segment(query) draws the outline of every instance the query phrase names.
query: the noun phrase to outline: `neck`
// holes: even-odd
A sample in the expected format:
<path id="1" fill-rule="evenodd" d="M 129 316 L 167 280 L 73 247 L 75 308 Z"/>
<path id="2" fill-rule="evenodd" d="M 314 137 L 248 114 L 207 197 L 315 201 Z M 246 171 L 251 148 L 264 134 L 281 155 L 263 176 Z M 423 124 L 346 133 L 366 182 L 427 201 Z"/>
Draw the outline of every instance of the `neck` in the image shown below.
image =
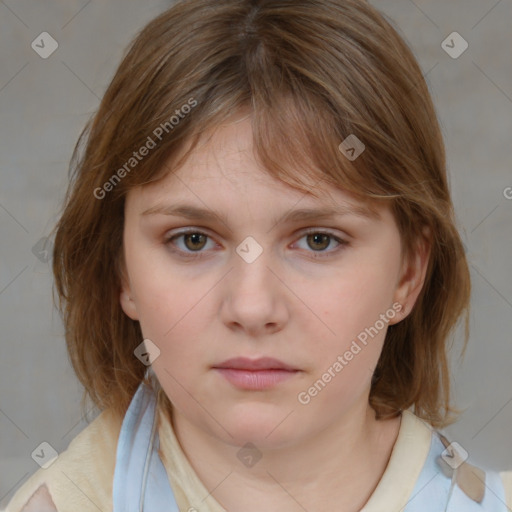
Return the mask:
<path id="1" fill-rule="evenodd" d="M 212 496 L 227 510 L 243 510 L 249 512 L 265 509 L 286 512 L 305 510 L 333 510 L 358 511 L 363 507 L 376 487 L 386 467 L 399 430 L 400 417 L 389 420 L 376 420 L 374 411 L 366 403 L 347 413 L 334 424 L 319 433 L 293 445 L 271 449 L 259 450 L 262 458 L 251 467 L 244 466 L 236 457 L 240 447 L 230 445 L 196 427 L 177 411 L 173 409 L 172 420 L 177 439 L 196 473 L 207 489 L 213 489 Z"/>

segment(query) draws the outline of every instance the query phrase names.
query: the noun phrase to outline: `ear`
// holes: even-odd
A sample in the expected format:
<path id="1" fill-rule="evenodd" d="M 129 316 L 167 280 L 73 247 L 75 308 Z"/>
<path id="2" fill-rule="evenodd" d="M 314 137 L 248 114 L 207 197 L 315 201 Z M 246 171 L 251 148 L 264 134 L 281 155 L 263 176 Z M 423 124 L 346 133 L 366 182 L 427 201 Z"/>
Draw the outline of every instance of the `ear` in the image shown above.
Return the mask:
<path id="1" fill-rule="evenodd" d="M 120 303 L 123 310 L 126 315 L 133 320 L 139 320 L 136 304 L 133 297 L 131 286 L 125 272 L 123 270 L 121 278 Z"/>
<path id="2" fill-rule="evenodd" d="M 422 231 L 422 235 L 416 242 L 414 251 L 403 262 L 400 276 L 394 296 L 394 303 L 398 303 L 403 307 L 395 319 L 389 322 L 391 324 L 397 323 L 405 318 L 411 311 L 423 287 L 429 260 L 431 248 L 431 231 L 428 227 L 424 227 Z"/>

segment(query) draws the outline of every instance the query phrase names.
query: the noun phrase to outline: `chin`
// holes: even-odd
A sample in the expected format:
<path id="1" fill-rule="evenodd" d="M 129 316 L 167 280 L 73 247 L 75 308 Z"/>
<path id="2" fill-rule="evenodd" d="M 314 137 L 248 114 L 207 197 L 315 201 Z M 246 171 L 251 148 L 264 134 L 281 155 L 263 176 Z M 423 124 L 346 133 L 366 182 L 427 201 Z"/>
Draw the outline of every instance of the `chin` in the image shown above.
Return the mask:
<path id="1" fill-rule="evenodd" d="M 223 431 L 223 435 L 229 443 L 238 446 L 242 446 L 249 442 L 260 448 L 275 448 L 282 447 L 291 442 L 290 437 L 297 437 L 297 426 L 293 420 L 293 413 L 286 419 L 292 408 L 286 409 L 273 404 L 258 403 L 252 404 L 247 404 L 232 406 L 231 410 L 222 415 L 224 419 L 222 423 L 224 427 L 233 437 L 231 437 Z"/>

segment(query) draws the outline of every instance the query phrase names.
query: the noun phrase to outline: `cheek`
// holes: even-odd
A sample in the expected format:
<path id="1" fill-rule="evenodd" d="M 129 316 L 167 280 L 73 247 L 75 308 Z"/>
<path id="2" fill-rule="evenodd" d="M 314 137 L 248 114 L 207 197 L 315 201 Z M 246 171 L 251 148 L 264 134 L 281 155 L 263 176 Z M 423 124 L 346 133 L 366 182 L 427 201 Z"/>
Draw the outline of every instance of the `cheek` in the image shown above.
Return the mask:
<path id="1" fill-rule="evenodd" d="M 394 293 L 394 269 L 362 262 L 360 265 L 355 265 L 345 271 L 341 272 L 334 278 L 330 279 L 327 285 L 308 297 L 308 302 L 313 310 L 319 312 L 324 325 L 323 330 L 326 340 L 331 340 L 335 343 L 345 343 L 353 339 L 366 328 L 373 326 L 379 319 L 389 311 L 392 305 Z M 323 327 L 318 320 L 318 328 Z M 383 329 L 379 322 L 378 328 Z"/>
<path id="2" fill-rule="evenodd" d="M 169 350 L 181 350 L 185 351 L 195 346 L 201 331 L 207 328 L 213 313 L 212 305 L 205 290 L 205 286 L 198 283 L 183 282 L 179 277 L 174 276 L 174 279 L 161 280 L 152 282 L 146 281 L 137 294 L 137 304 L 142 332 L 146 337 L 153 338 L 162 349 Z"/>
<path id="3" fill-rule="evenodd" d="M 187 324 L 191 315 L 197 317 L 197 307 L 205 296 L 208 289 L 207 279 L 200 279 L 192 274 L 186 267 L 180 268 L 174 267 L 170 262 L 170 257 L 161 246 L 144 243 L 137 244 L 129 239 L 126 242 L 127 252 L 127 265 L 133 294 L 140 320 L 141 327 L 145 336 L 163 341 L 177 329 Z"/>
<path id="4" fill-rule="evenodd" d="M 137 271 L 134 267 L 131 274 L 140 325 L 144 338 L 148 338 L 158 346 L 161 355 L 153 363 L 153 369 L 161 381 L 167 382 L 166 391 L 174 396 L 179 387 L 173 393 L 170 388 L 174 386 L 174 378 L 185 386 L 198 371 L 200 365 L 204 364 L 208 356 L 207 350 L 212 346 L 212 338 L 208 337 L 216 312 L 213 295 L 208 293 L 219 279 L 212 276 L 194 277 L 188 272 L 169 271 L 168 267 L 159 266 L 153 259 L 152 265 L 139 265 Z"/>
<path id="5" fill-rule="evenodd" d="M 325 295 L 318 297 L 325 313 L 322 319 L 327 327 L 316 321 L 304 327 L 304 331 L 311 334 L 304 339 L 314 336 L 318 341 L 311 355 L 313 363 L 311 375 L 304 384 L 301 390 L 310 402 L 314 416 L 324 414 L 327 409 L 333 414 L 350 409 L 369 390 L 373 373 L 381 354 L 389 321 L 392 317 L 390 313 L 394 313 L 389 304 L 389 294 L 376 292 L 370 281 L 366 282 L 362 279 L 350 283 L 346 282 L 343 290 L 332 290 L 329 298 Z M 318 337 L 318 329 L 326 334 Z M 381 320 L 383 314 L 385 320 Z"/>
<path id="6" fill-rule="evenodd" d="M 373 372 L 381 353 L 389 321 L 395 317 L 395 311 L 392 306 L 398 254 L 388 253 L 389 259 L 370 254 L 367 258 L 358 258 L 339 271 L 335 277 L 328 280 L 328 284 L 315 288 L 316 292 L 307 294 L 307 303 L 318 316 L 312 320 L 311 314 L 303 322 L 303 332 L 307 332 L 318 340 L 314 351 L 315 364 L 312 382 L 318 382 L 317 388 L 322 389 L 317 401 L 318 406 L 332 401 L 348 403 L 366 390 L 369 386 Z"/>
<path id="7" fill-rule="evenodd" d="M 167 395 L 180 410 L 196 414 L 202 412 L 194 407 L 195 401 L 190 400 L 190 393 L 199 400 L 203 401 L 201 389 L 197 387 L 197 376 L 202 373 L 202 367 L 206 368 L 208 346 L 210 340 L 206 335 L 212 312 L 211 302 L 205 296 L 204 287 L 197 284 L 185 283 L 183 279 L 174 275 L 172 279 L 145 281 L 144 289 L 138 296 L 141 328 L 144 338 L 149 338 L 159 347 L 160 355 L 152 364 L 153 370 Z"/>

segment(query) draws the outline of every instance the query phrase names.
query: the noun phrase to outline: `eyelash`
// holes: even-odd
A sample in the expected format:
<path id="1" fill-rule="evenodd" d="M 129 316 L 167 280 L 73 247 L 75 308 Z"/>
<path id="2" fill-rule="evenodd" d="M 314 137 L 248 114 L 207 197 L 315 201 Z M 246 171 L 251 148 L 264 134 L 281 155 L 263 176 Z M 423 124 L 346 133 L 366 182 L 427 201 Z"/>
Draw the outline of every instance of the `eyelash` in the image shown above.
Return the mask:
<path id="1" fill-rule="evenodd" d="M 176 249 L 173 245 L 174 240 L 189 234 L 197 234 L 206 236 L 208 240 L 207 241 L 213 238 L 206 233 L 205 233 L 197 229 L 186 229 L 188 230 L 183 230 L 166 237 L 164 241 L 165 245 L 168 245 L 173 253 L 182 253 L 179 255 L 190 260 L 195 260 L 204 257 L 204 251 L 202 250 L 194 252 L 195 251 L 184 251 L 180 249 Z M 337 242 L 339 244 L 336 249 L 326 252 L 325 250 L 319 251 L 307 251 L 312 253 L 314 259 L 328 257 L 343 250 L 349 243 L 328 231 L 316 229 L 311 229 L 303 232 L 299 240 L 309 235 L 316 234 L 326 235 Z"/>

